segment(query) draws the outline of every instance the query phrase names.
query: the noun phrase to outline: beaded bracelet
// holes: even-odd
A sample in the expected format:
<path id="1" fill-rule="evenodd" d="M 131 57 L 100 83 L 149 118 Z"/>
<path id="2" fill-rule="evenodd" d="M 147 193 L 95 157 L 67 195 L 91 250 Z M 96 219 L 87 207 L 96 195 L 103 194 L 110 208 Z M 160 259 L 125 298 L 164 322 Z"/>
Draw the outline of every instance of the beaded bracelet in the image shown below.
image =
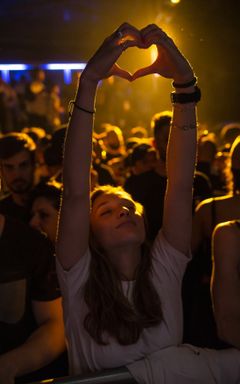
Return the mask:
<path id="1" fill-rule="evenodd" d="M 197 78 L 194 76 L 192 80 L 186 83 L 180 84 L 181 83 L 177 83 L 174 81 L 172 82 L 172 86 L 175 88 L 187 88 L 195 85 L 197 81 Z"/>
<path id="2" fill-rule="evenodd" d="M 95 114 L 96 110 L 95 109 L 92 111 L 84 108 L 80 106 L 75 102 L 77 101 L 71 100 L 69 103 L 69 114 L 70 118 L 72 116 L 73 108 L 75 107 L 79 110 L 83 111 L 84 112 L 92 115 Z"/>
<path id="3" fill-rule="evenodd" d="M 176 128 L 181 130 L 186 131 L 192 130 L 197 128 L 198 124 L 195 123 L 182 125 L 178 125 L 174 123 L 172 123 L 171 126 L 173 129 Z"/>

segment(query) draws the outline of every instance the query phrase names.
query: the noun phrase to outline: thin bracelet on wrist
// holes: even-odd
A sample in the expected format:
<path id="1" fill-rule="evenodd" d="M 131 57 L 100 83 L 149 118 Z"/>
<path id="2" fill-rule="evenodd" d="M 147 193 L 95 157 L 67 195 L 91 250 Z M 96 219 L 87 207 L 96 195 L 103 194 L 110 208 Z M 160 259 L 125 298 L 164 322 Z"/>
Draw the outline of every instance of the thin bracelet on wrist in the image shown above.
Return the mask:
<path id="1" fill-rule="evenodd" d="M 84 112 L 92 115 L 95 114 L 96 110 L 95 109 L 93 110 L 89 110 L 80 106 L 75 102 L 77 101 L 71 100 L 69 103 L 69 115 L 71 118 L 73 110 L 74 107 Z"/>
<path id="2" fill-rule="evenodd" d="M 185 131 L 187 131 L 195 129 L 199 126 L 198 125 L 197 123 L 189 123 L 182 125 L 177 124 L 173 123 L 171 123 L 171 126 L 174 130 L 174 128 L 179 129 Z"/>

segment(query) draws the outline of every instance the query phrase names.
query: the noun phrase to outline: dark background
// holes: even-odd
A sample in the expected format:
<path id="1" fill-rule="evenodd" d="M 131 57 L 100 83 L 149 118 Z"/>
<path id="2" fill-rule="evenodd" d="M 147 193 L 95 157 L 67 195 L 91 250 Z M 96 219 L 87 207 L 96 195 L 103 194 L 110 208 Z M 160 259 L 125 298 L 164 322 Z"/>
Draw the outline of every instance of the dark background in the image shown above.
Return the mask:
<path id="1" fill-rule="evenodd" d="M 87 61 L 103 39 L 124 21 L 134 24 L 137 28 L 141 28 L 150 23 L 155 22 L 171 33 L 181 49 L 191 62 L 198 76 L 203 96 L 199 111 L 199 117 L 202 122 L 208 122 L 214 124 L 236 120 L 240 120 L 240 76 L 239 72 L 240 44 L 239 32 L 240 0 L 183 0 L 177 5 L 171 7 L 170 0 L 127 0 L 116 1 L 98 0 L 0 0 L 0 63 L 23 63 L 70 62 L 75 62 Z M 135 56 L 135 70 L 138 61 Z"/>

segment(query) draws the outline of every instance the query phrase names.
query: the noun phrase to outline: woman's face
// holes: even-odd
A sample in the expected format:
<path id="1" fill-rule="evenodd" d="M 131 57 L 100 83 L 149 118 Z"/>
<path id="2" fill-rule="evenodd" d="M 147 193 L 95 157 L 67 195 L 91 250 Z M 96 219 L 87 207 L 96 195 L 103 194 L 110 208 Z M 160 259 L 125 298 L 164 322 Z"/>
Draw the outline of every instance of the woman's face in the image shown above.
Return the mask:
<path id="1" fill-rule="evenodd" d="M 30 221 L 30 225 L 34 228 L 46 234 L 53 244 L 55 242 L 57 226 L 58 218 L 58 212 L 53 206 L 51 201 L 44 197 L 37 197 L 34 201 L 32 205 L 31 214 L 32 212 L 32 217 Z"/>
<path id="2" fill-rule="evenodd" d="M 99 245 L 109 254 L 113 251 L 121 250 L 127 247 L 138 247 L 145 241 L 145 230 L 144 221 L 140 206 L 133 201 L 126 195 L 123 192 L 118 194 L 103 194 L 96 198 L 93 204 L 91 216 L 91 227 L 94 235 Z"/>

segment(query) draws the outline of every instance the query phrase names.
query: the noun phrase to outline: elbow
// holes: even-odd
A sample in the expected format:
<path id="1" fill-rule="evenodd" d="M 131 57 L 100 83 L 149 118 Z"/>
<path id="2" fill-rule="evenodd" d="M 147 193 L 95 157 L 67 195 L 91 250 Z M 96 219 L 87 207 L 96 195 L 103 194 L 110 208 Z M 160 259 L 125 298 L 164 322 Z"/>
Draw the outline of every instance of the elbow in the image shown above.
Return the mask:
<path id="1" fill-rule="evenodd" d="M 55 320 L 49 321 L 49 330 L 51 330 L 49 338 L 47 344 L 46 342 L 47 349 L 46 347 L 47 351 L 45 349 L 47 363 L 52 361 L 62 354 L 66 349 L 66 343 L 65 336 L 64 327 L 62 319 L 59 320 Z"/>

